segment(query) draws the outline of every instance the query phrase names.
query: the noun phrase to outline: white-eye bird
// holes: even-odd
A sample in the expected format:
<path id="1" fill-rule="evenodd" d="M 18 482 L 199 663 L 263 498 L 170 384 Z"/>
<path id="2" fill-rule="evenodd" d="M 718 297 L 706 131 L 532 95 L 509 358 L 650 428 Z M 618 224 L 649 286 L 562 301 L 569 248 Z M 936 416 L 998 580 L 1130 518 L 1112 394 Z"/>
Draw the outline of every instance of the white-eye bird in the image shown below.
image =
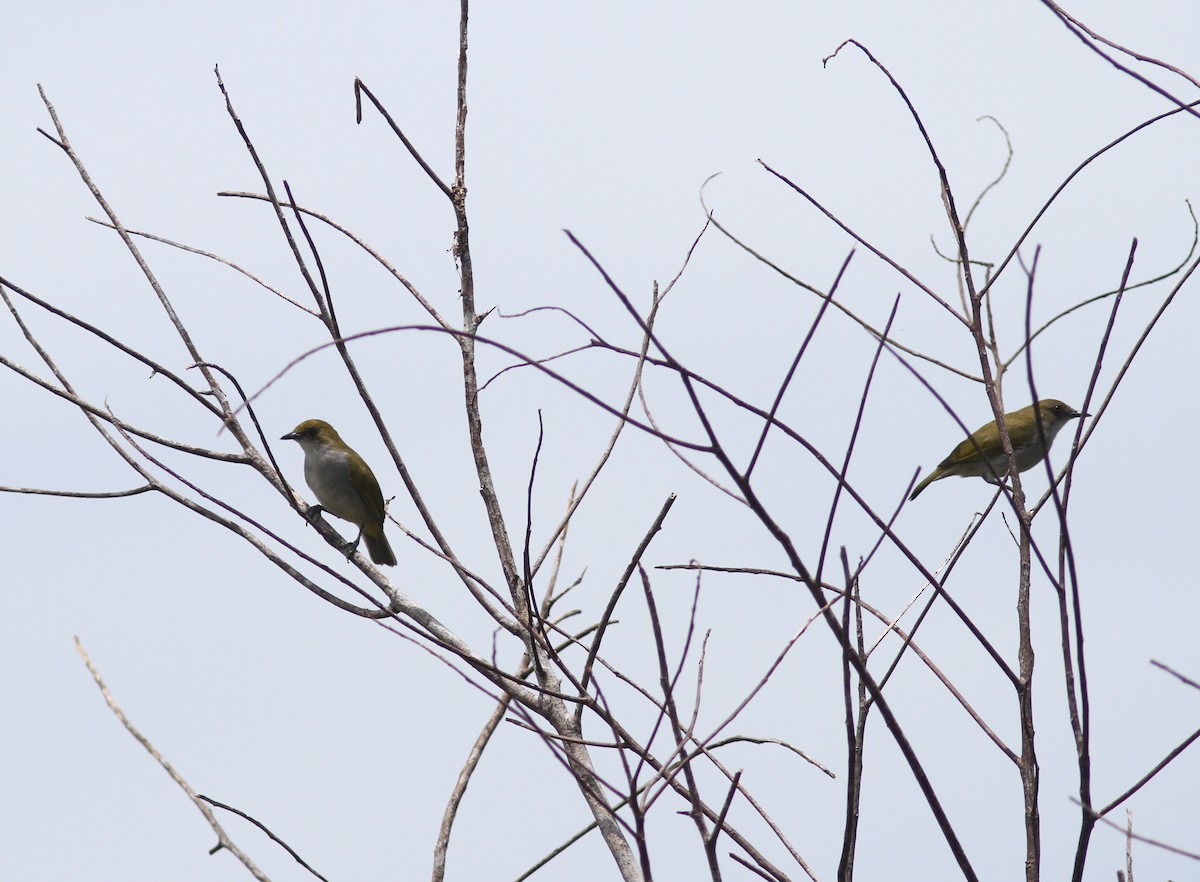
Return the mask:
<path id="1" fill-rule="evenodd" d="M 1090 415 L 1075 410 L 1060 400 L 1044 399 L 1034 404 L 1008 414 L 1004 417 L 1018 472 L 1023 472 L 1044 460 L 1055 437 L 1069 421 Z M 997 423 L 993 421 L 979 429 L 955 448 L 913 491 L 908 499 L 913 500 L 932 482 L 951 476 L 978 476 L 994 484 L 1007 476 L 1008 464 Z M 1039 436 L 1035 407 L 1040 415 L 1042 432 Z"/>
<path id="2" fill-rule="evenodd" d="M 376 564 L 394 566 L 397 560 L 383 532 L 385 513 L 384 499 L 378 482 L 364 459 L 345 443 L 331 425 L 321 420 L 311 419 L 300 423 L 293 431 L 282 436 L 281 440 L 295 440 L 304 452 L 304 474 L 306 482 L 316 496 L 320 508 L 359 527 L 359 533 L 351 548 L 356 549 L 360 539 L 364 540 L 371 560 Z"/>

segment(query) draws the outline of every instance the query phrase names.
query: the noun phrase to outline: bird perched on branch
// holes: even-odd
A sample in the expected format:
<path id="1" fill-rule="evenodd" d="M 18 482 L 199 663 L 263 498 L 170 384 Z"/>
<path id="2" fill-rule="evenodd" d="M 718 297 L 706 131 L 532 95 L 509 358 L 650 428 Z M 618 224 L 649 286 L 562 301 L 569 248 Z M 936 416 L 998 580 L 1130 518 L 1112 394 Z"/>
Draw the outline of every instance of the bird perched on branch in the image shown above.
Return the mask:
<path id="1" fill-rule="evenodd" d="M 383 532 L 385 507 L 380 485 L 365 461 L 343 441 L 331 425 L 321 420 L 311 419 L 300 423 L 293 431 L 282 436 L 281 440 L 295 440 L 304 452 L 304 473 L 306 481 L 318 500 L 317 511 L 324 510 L 359 527 L 359 533 L 349 549 L 356 550 L 360 540 L 364 540 L 371 560 L 376 564 L 394 566 L 398 562 Z M 310 508 L 310 516 L 317 514 Z"/>
<path id="2" fill-rule="evenodd" d="M 1069 421 L 1090 415 L 1075 410 L 1060 400 L 1044 399 L 1035 404 L 1007 414 L 1004 418 L 1018 472 L 1023 472 L 1045 459 L 1056 435 Z M 997 423 L 993 421 L 979 429 L 955 448 L 913 491 L 909 499 L 913 500 L 932 482 L 951 476 L 978 476 L 995 485 L 1008 474 L 1008 464 Z M 1042 433 L 1039 435 L 1036 411 L 1040 416 Z"/>

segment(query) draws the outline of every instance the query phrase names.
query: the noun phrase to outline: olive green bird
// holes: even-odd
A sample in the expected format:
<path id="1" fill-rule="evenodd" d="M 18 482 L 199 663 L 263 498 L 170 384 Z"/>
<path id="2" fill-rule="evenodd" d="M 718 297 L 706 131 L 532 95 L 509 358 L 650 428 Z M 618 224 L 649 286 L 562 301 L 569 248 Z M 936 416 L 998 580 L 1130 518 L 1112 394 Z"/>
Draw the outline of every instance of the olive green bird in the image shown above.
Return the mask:
<path id="1" fill-rule="evenodd" d="M 1024 472 L 1043 460 L 1059 431 L 1071 420 L 1088 416 L 1055 399 L 1045 399 L 1036 403 L 1005 415 L 1005 422 L 1012 447 L 1017 471 Z M 951 476 L 977 476 L 995 484 L 1008 475 L 1008 464 L 997 423 L 992 421 L 979 429 L 955 448 L 913 491 L 908 499 L 913 500 L 932 482 Z M 1039 435 L 1035 408 L 1040 415 L 1043 432 Z"/>
<path id="2" fill-rule="evenodd" d="M 376 564 L 396 566 L 397 560 L 383 531 L 386 509 L 379 483 L 365 461 L 343 441 L 331 425 L 321 420 L 311 419 L 301 423 L 291 432 L 282 436 L 282 440 L 295 440 L 304 452 L 304 474 L 307 483 L 319 501 L 318 511 L 322 509 L 359 527 L 359 535 L 349 547 L 351 552 L 364 540 L 371 560 Z M 309 508 L 310 517 L 318 513 Z"/>

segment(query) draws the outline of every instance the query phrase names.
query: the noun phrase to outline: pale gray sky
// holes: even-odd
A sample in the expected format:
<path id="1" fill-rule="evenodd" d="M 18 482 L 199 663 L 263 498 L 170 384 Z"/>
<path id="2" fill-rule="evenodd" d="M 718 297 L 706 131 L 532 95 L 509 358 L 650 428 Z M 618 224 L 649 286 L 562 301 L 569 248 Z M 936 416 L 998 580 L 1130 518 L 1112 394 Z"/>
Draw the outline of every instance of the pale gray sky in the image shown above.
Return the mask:
<path id="1" fill-rule="evenodd" d="M 821 66 L 844 38 L 859 39 L 898 77 L 923 117 L 964 209 L 1005 163 L 1002 122 L 1015 150 L 1009 174 L 972 220 L 973 257 L 998 262 L 1070 169 L 1114 137 L 1171 105 L 1091 53 L 1036 1 L 868 3 L 481 4 L 472 12 L 468 176 L 479 306 L 498 308 L 483 330 L 537 356 L 586 343 L 588 335 L 559 315 L 501 318 L 541 304 L 567 307 L 612 341 L 635 347 L 638 331 L 562 230 L 571 229 L 640 305 L 676 272 L 703 223 L 699 186 L 719 221 L 801 279 L 827 288 L 854 243 L 755 161 L 789 177 L 946 298 L 957 303 L 949 236 L 933 170 L 916 128 L 884 76 L 854 49 Z M 422 650 L 319 602 L 222 529 L 150 494 L 109 502 L 0 495 L 5 554 L 0 679 L 7 706 L 0 764 L 0 879 L 245 880 L 193 807 L 108 712 L 71 645 L 80 636 L 124 710 L 198 791 L 254 814 L 331 880 L 425 879 L 446 795 L 491 703 Z M 267 207 L 214 194 L 262 187 L 215 87 L 214 63 L 274 179 L 371 242 L 450 317 L 458 307 L 449 210 L 374 112 L 355 126 L 352 79 L 362 77 L 443 177 L 451 177 L 457 4 L 75 4 L 50 1 L 7 10 L 0 93 L 6 136 L 0 183 L 0 274 L 183 370 L 188 359 L 117 237 L 83 219 L 101 213 L 62 153 L 35 130 L 52 127 L 36 89 L 41 83 L 89 170 L 125 224 L 227 256 L 298 299 L 307 296 Z M 1119 794 L 1197 726 L 1200 695 L 1148 665 L 1152 657 L 1196 678 L 1196 470 L 1187 467 L 1197 427 L 1190 355 L 1200 322 L 1193 280 L 1150 338 L 1077 466 L 1072 526 L 1085 603 L 1097 802 Z M 1087 169 L 1046 215 L 1021 254 L 1042 246 L 1033 310 L 1038 319 L 1117 286 L 1133 236 L 1139 239 L 1135 281 L 1177 267 L 1191 248 L 1200 122 L 1182 115 L 1144 133 Z M 667 493 L 681 497 L 646 562 L 782 566 L 784 561 L 746 512 L 633 431 L 571 531 L 563 578 L 587 572 L 576 602 L 593 617 Z M 837 872 L 844 751 L 837 656 L 827 632 L 814 628 L 735 728 L 792 742 L 839 772 L 836 782 L 772 748 L 742 748 L 728 757 L 824 881 Z M 665 341 L 695 369 L 767 404 L 818 304 L 709 230 L 659 321 Z M 456 351 L 444 338 L 410 332 L 359 343 L 356 352 L 406 458 L 466 559 L 496 575 L 463 434 Z M 1017 879 L 1023 863 L 1017 774 L 913 659 L 888 688 L 982 879 Z M 535 738 L 504 725 L 460 812 L 448 879 L 511 879 L 589 819 L 569 781 Z M 255 389 L 322 337 L 317 323 L 214 262 L 146 243 L 146 254 L 205 354 Z M 489 439 L 507 514 L 520 524 L 540 407 L 547 426 L 533 523 L 543 536 L 610 433 L 612 419 L 531 372 L 514 372 L 486 392 Z M 721 721 L 813 610 L 791 584 L 706 576 L 699 623 L 712 631 L 701 721 Z M 118 491 L 138 481 L 75 412 L 5 370 L 0 387 L 9 414 L 0 485 Z M 958 440 L 956 427 L 905 370 L 883 358 L 850 477 L 880 510 L 892 510 L 917 466 L 928 471 Z M 879 718 L 870 729 L 858 879 L 953 879 L 951 858 Z M 31 307 L 24 314 L 84 394 L 145 427 L 216 447 L 215 427 L 156 380 Z M 1034 589 L 1045 878 L 1066 878 L 1076 833 L 1075 782 L 1052 591 L 1042 579 Z M 874 343 L 847 319 L 829 315 L 786 400 L 784 415 L 832 456 L 847 438 Z M 333 356 L 313 357 L 262 396 L 257 409 L 272 439 L 309 417 L 327 418 L 375 466 L 388 496 L 402 489 Z M 839 290 L 844 301 L 881 326 L 898 293 L 897 336 L 958 366 L 978 369 L 967 335 L 911 284 L 860 247 Z M 1098 32 L 1197 74 L 1195 4 L 1079 1 L 1068 8 Z M 337 237 L 317 233 L 344 326 L 361 329 L 425 320 L 390 278 Z M 957 596 L 1011 659 L 1015 551 L 995 514 L 956 573 Z M 935 611 L 920 641 L 1010 743 L 1018 735 L 1011 691 L 946 609 Z M 815 557 L 834 487 L 807 456 L 776 438 L 767 446 L 764 495 Z M 896 529 L 928 562 L 940 562 L 991 491 L 978 480 L 939 482 L 902 513 Z M 392 526 L 399 584 L 487 655 L 493 634 L 458 582 Z M 1034 346 L 1040 392 L 1080 404 L 1108 312 L 1103 304 L 1061 323 Z M 1138 831 L 1195 851 L 1198 754 L 1189 753 L 1130 802 Z M 312 552 L 352 573 L 249 470 L 206 468 L 193 473 Z M 672 807 L 654 816 L 659 880 L 697 879 L 695 831 Z M 1127 295 L 1100 382 L 1104 389 L 1168 289 L 1159 284 Z M 922 583 L 886 546 L 863 583 L 874 603 L 896 613 Z M 536 878 L 595 880 L 617 877 L 598 841 L 585 840 Z M 276 881 L 309 877 L 248 825 L 227 817 L 227 830 Z M 641 604 L 628 603 L 610 649 L 653 679 Z M 620 396 L 629 365 L 586 353 L 563 368 L 607 399 Z M 1003 350 L 1021 335 L 1025 280 L 1013 266 L 995 293 Z M 654 578 L 678 649 L 694 577 L 661 571 Z M 929 375 L 972 427 L 990 418 L 979 386 L 934 372 Z M 1200 875 L 1197 863 L 1138 845 L 1137 878 L 1182 880 Z M 1112 879 L 1125 858 L 1121 836 L 1097 829 L 1087 878 Z M 652 400 L 671 431 L 697 437 L 671 383 L 652 378 Z M 869 551 L 876 535 L 847 508 L 833 530 L 853 560 Z M 0 353 L 45 374 L 11 320 L 0 322 Z M 299 486 L 300 452 L 280 442 L 275 454 Z M 1179 78 L 1143 68 L 1186 101 L 1197 98 Z M 755 437 L 726 414 L 733 442 L 744 454 Z M 1010 407 L 1028 403 L 1020 372 L 1005 387 Z M 414 507 L 398 494 L 392 513 L 415 527 Z"/>

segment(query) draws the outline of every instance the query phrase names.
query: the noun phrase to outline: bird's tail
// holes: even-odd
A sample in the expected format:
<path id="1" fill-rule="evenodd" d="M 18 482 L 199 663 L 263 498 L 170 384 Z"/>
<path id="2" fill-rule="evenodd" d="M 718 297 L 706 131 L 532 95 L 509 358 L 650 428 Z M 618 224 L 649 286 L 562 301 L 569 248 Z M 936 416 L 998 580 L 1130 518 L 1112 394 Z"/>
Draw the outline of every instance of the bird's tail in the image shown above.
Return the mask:
<path id="1" fill-rule="evenodd" d="M 395 566 L 398 562 L 391 547 L 383 532 L 382 527 L 376 531 L 363 530 L 363 538 L 369 555 L 372 561 L 378 565 Z"/>
<path id="2" fill-rule="evenodd" d="M 937 470 L 935 470 L 917 485 L 909 497 L 909 501 L 915 500 L 920 493 L 931 483 L 939 477 L 941 477 Z"/>

